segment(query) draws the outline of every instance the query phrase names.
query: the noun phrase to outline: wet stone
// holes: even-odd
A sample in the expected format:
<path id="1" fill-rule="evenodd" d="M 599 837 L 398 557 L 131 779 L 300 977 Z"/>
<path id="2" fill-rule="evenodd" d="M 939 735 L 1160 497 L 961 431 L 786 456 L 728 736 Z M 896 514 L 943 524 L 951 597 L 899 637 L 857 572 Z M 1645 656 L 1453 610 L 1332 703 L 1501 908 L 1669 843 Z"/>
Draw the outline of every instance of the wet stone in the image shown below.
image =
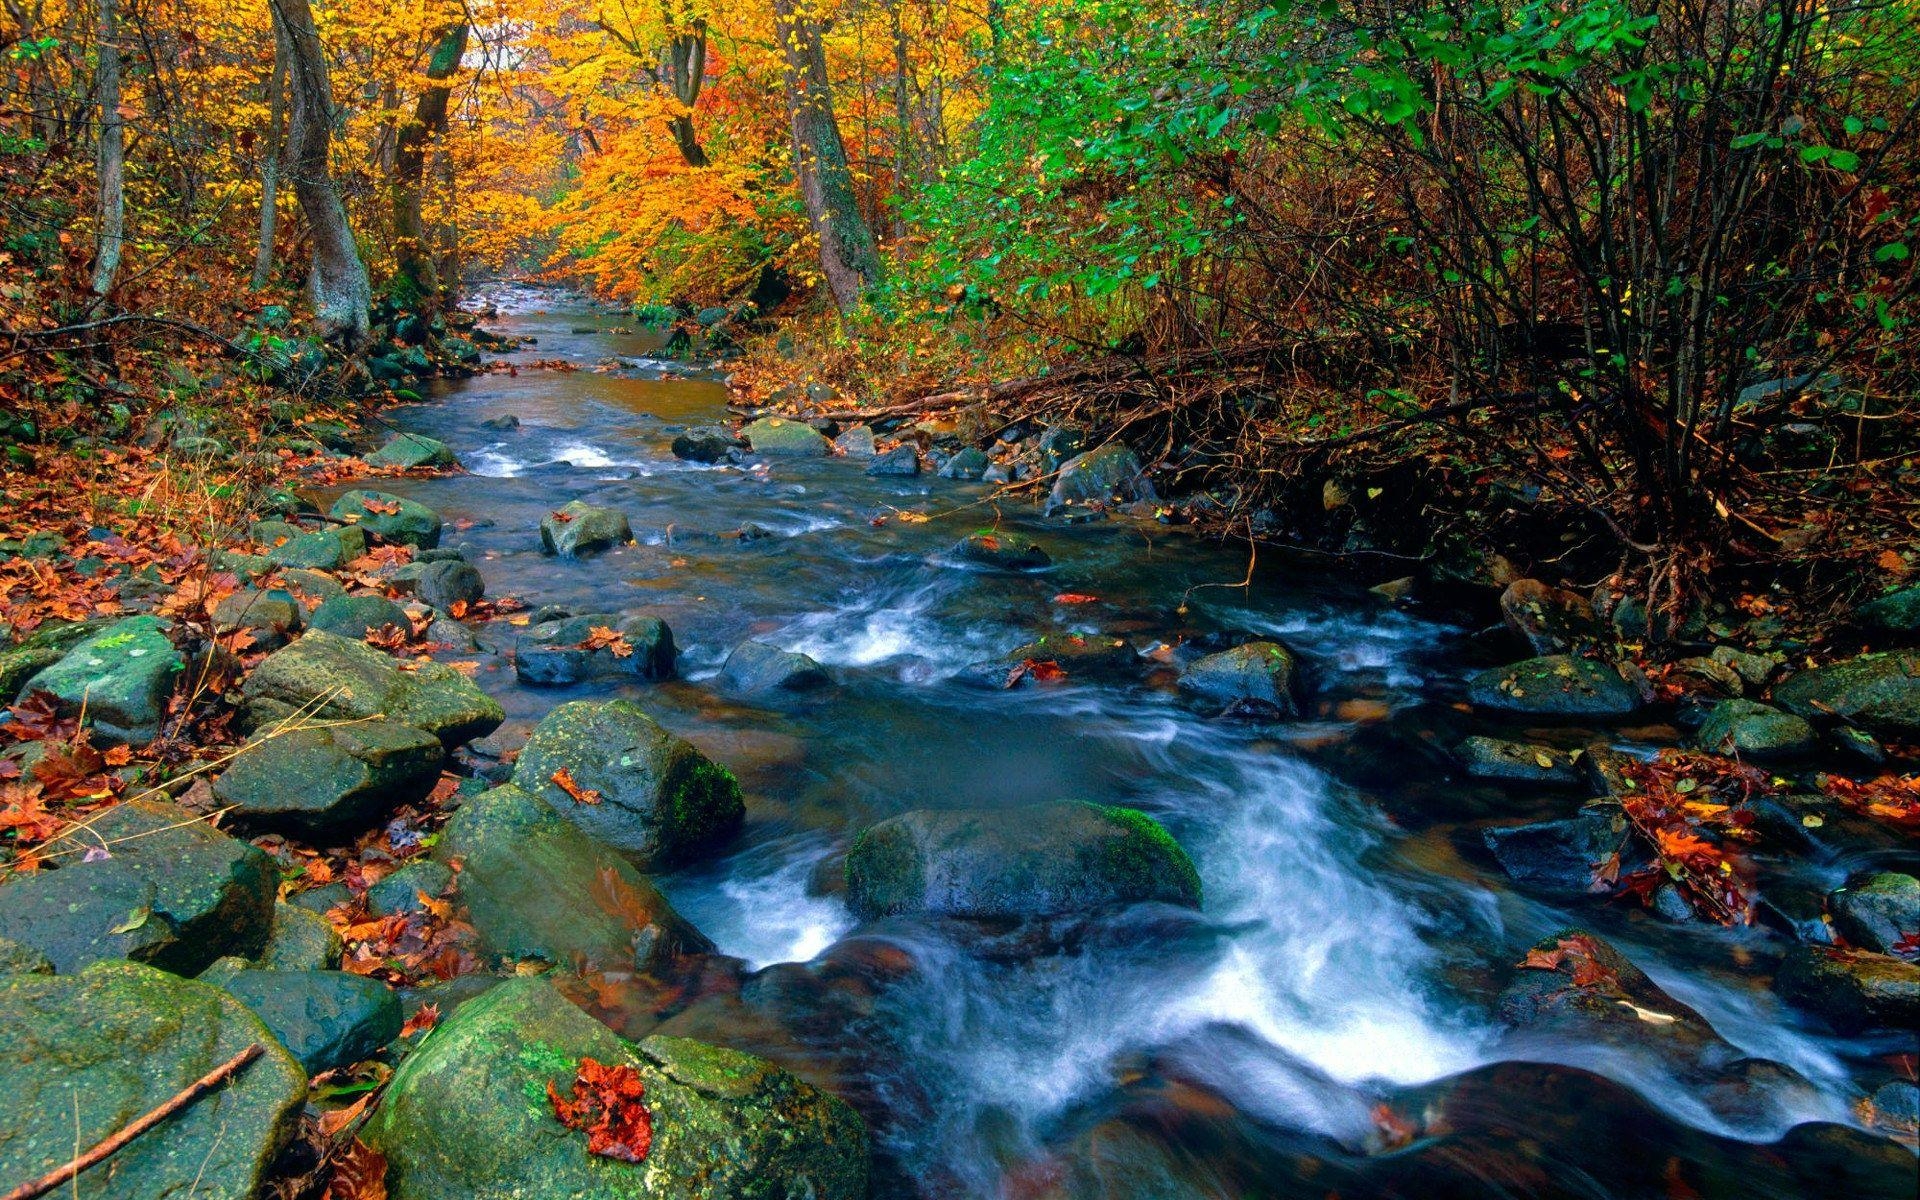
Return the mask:
<path id="1" fill-rule="evenodd" d="M 437 547 L 444 526 L 440 517 L 432 508 L 395 495 L 366 489 L 353 489 L 342 495 L 329 509 L 329 515 L 333 520 L 353 523 L 370 535 L 385 543 L 410 545 L 423 549 Z"/>
<path id="2" fill-rule="evenodd" d="M 1614 718 L 1631 715 L 1642 706 L 1641 692 L 1612 665 L 1584 657 L 1563 654 L 1541 657 L 1478 673 L 1468 680 L 1469 699 L 1476 707 L 1525 715 Z"/>
<path id="3" fill-rule="evenodd" d="M 219 980 L 218 985 L 258 1016 L 275 1038 L 292 1053 L 309 1076 L 365 1060 L 398 1037 L 401 1026 L 400 1004 L 388 985 L 374 978 L 324 970 L 274 971 L 243 969 Z"/>
<path id="4" fill-rule="evenodd" d="M 574 500 L 542 519 L 540 526 L 542 546 L 546 553 L 566 557 L 580 557 L 627 544 L 634 539 L 626 515 L 616 509 Z"/>
<path id="5" fill-rule="evenodd" d="M 1580 783 L 1582 775 L 1567 751 L 1540 744 L 1510 741 L 1476 734 L 1466 739 L 1455 752 L 1470 777 L 1518 783 L 1543 784 L 1572 786 Z"/>
<path id="6" fill-rule="evenodd" d="M 954 556 L 963 561 L 1006 570 L 1036 570 L 1051 566 L 1052 559 L 1045 549 L 1032 539 L 1022 534 L 1006 531 L 982 531 L 967 536 L 953 550 Z"/>
<path id="7" fill-rule="evenodd" d="M 1880 953 L 1920 954 L 1920 878 L 1893 872 L 1879 872 L 1849 880 L 1846 886 L 1829 895 L 1828 904 L 1836 931 L 1855 947 Z"/>

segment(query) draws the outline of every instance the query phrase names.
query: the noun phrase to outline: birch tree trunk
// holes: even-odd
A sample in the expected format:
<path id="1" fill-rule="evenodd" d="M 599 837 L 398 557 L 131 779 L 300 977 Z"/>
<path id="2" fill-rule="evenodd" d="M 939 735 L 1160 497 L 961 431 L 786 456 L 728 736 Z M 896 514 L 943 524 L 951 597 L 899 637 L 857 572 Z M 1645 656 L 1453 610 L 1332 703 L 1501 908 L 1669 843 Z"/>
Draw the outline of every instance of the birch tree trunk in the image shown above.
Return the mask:
<path id="1" fill-rule="evenodd" d="M 859 208 L 850 166 L 833 108 L 820 25 L 811 0 L 774 0 L 777 36 L 783 56 L 786 97 L 792 132 L 794 171 L 819 248 L 822 270 L 837 306 L 843 313 L 858 305 L 865 292 L 884 277 L 872 230 Z"/>
<path id="2" fill-rule="evenodd" d="M 125 138 L 124 120 L 121 114 L 121 59 L 118 41 L 118 14 L 116 0 L 98 0 L 95 86 L 101 115 L 97 146 L 98 232 L 92 290 L 98 296 L 104 297 L 111 291 L 121 263 L 124 239 L 124 172 Z"/>
<path id="3" fill-rule="evenodd" d="M 458 70 L 466 49 L 470 29 L 464 18 L 442 30 L 426 70 L 427 83 L 417 101 L 413 115 L 398 128 L 390 197 L 396 262 L 395 298 L 400 304 L 426 314 L 438 309 L 445 295 L 423 224 L 423 196 L 428 150 L 447 130 L 452 75 Z"/>
<path id="4" fill-rule="evenodd" d="M 275 42 L 275 57 L 270 81 L 268 138 L 262 172 L 262 196 L 256 257 L 250 284 L 252 291 L 264 290 L 270 280 L 274 259 L 280 162 L 284 135 L 286 78 L 288 55 L 284 33 L 278 21 L 273 23 Z"/>
<path id="5" fill-rule="evenodd" d="M 309 278 L 310 294 L 322 335 L 352 350 L 358 348 L 369 332 L 370 283 L 329 166 L 332 115 L 332 94 L 324 49 L 317 32 L 308 0 L 269 0 L 274 20 L 284 32 L 288 55 L 289 116 L 285 166 L 313 240 L 313 258 Z"/>

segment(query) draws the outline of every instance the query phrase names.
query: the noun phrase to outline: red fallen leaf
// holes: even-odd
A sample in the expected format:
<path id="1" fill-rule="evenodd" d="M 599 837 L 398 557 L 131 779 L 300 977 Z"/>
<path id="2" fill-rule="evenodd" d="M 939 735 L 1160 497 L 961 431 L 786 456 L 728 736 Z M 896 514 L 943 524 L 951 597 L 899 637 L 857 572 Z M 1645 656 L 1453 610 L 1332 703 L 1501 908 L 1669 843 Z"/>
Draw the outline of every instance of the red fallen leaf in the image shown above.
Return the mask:
<path id="1" fill-rule="evenodd" d="M 448 613 L 453 619 L 460 620 L 465 618 L 470 608 L 469 602 L 463 599 L 456 599 L 449 604 Z"/>
<path id="2" fill-rule="evenodd" d="M 386 1200 L 388 1194 L 385 1181 L 388 1164 L 383 1155 L 367 1146 L 357 1138 L 333 1159 L 331 1177 L 322 1200 Z"/>
<path id="3" fill-rule="evenodd" d="M 398 500 L 384 501 L 371 498 L 364 498 L 361 505 L 367 512 L 379 515 L 396 515 L 402 510 Z"/>
<path id="4" fill-rule="evenodd" d="M 584 788 L 575 781 L 568 769 L 563 767 L 553 772 L 550 780 L 578 803 L 589 805 L 598 805 L 602 798 L 599 792 Z"/>
<path id="5" fill-rule="evenodd" d="M 632 657 L 634 649 L 626 640 L 623 634 L 607 626 L 594 626 L 589 629 L 588 635 L 577 647 L 584 650 L 608 649 L 616 658 Z"/>
<path id="6" fill-rule="evenodd" d="M 1078 605 L 1089 604 L 1098 602 L 1098 597 L 1093 595 L 1067 592 L 1055 595 L 1052 599 L 1054 604 L 1069 605 Z"/>
<path id="7" fill-rule="evenodd" d="M 1057 682 L 1067 678 L 1067 672 L 1054 660 L 1043 660 L 1027 659 L 1021 664 L 1036 682 L 1045 683 Z"/>
<path id="8" fill-rule="evenodd" d="M 387 623 L 377 630 L 369 630 L 364 639 L 368 645 L 391 652 L 397 651 L 405 647 L 411 636 L 411 630 L 404 630 L 392 623 Z"/>
<path id="9" fill-rule="evenodd" d="M 423 1005 L 403 1024 L 399 1036 L 405 1038 L 434 1028 L 440 1020 L 439 1005 L 431 1003 Z"/>
<path id="10" fill-rule="evenodd" d="M 1600 950 L 1597 944 L 1587 935 L 1576 934 L 1559 940 L 1552 950 L 1531 949 L 1519 965 L 1523 969 L 1558 971 L 1569 967 L 1573 987 L 1586 987 L 1603 982 L 1617 981 L 1616 974 L 1598 962 Z"/>
<path id="11" fill-rule="evenodd" d="M 1383 1102 L 1373 1106 L 1370 1113 L 1371 1120 L 1380 1134 L 1387 1149 L 1396 1149 L 1412 1142 L 1418 1134 L 1418 1128 L 1414 1123 L 1394 1112 L 1390 1106 Z"/>
<path id="12" fill-rule="evenodd" d="M 33 691 L 10 708 L 13 719 L 0 728 L 8 736 L 18 741 L 55 740 L 64 741 L 78 728 L 77 718 L 61 717 L 58 699 L 45 691 Z"/>
<path id="13" fill-rule="evenodd" d="M 563 1098 L 550 1080 L 547 1093 L 556 1118 L 568 1128 L 587 1132 L 589 1153 L 632 1163 L 643 1162 L 651 1149 L 653 1117 L 644 1103 L 644 1082 L 632 1064 L 603 1064 L 591 1058 L 580 1059 L 570 1098 Z"/>
<path id="14" fill-rule="evenodd" d="M 556 510 L 550 513 L 551 518 L 559 523 L 570 523 L 574 518 L 574 514 L 559 510 Z"/>

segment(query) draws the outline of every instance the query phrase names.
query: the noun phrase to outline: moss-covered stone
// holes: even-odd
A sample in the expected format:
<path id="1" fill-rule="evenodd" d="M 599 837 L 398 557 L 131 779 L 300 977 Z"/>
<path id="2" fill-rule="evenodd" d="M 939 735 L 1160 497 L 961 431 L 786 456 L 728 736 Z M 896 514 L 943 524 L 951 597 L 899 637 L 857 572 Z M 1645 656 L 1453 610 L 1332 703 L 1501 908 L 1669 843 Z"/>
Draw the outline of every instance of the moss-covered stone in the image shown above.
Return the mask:
<path id="1" fill-rule="evenodd" d="M 305 533 L 288 525 L 285 533 L 269 536 L 273 532 L 256 525 L 254 537 L 264 548 L 262 557 L 270 564 L 281 568 L 330 571 L 338 569 L 366 553 L 366 536 L 359 528 L 339 525 Z"/>
<path id="2" fill-rule="evenodd" d="M 1810 753 L 1816 746 L 1816 732 L 1804 718 L 1751 700 L 1729 699 L 1717 703 L 1695 734 L 1696 744 L 1703 750 L 1760 761 L 1790 758 Z"/>
<path id="3" fill-rule="evenodd" d="M 313 629 L 295 642 L 267 657 L 248 677 L 242 689 L 246 717 L 255 729 L 299 715 L 316 720 L 359 720 L 378 716 L 436 734 L 447 747 L 488 734 L 505 719 L 502 708 L 456 669 L 437 663 L 418 663 L 412 671 L 401 672 L 392 657 L 367 645 Z"/>
<path id="4" fill-rule="evenodd" d="M 605 1200 L 865 1200 L 868 1153 L 864 1125 L 847 1105 L 755 1057 L 681 1039 L 655 1038 L 631 1045 L 568 1003 L 542 978 L 509 979 L 461 1006 L 400 1067 L 364 1135 L 389 1161 L 388 1189 L 394 1200 L 530 1200 L 534 1197 Z M 568 1092 L 581 1058 L 632 1066 L 642 1078 L 654 1133 L 650 1154 L 638 1165 L 586 1153 L 584 1136 L 554 1120 L 546 1088 Z"/>
<path id="5" fill-rule="evenodd" d="M 1160 902 L 1199 908 L 1202 883 L 1189 856 L 1156 820 L 1136 810 L 1079 803 L 1050 803 L 1008 809 L 921 810 L 888 819 L 861 833 L 847 857 L 848 904 L 863 920 L 907 912 L 973 918 L 1018 918 L 1083 912 L 1118 904 Z"/>
<path id="6" fill-rule="evenodd" d="M 406 469 L 458 467 L 459 463 L 453 452 L 444 442 L 416 433 L 401 432 L 396 434 L 378 450 L 367 455 L 364 461 L 374 466 Z"/>
<path id="7" fill-rule="evenodd" d="M 402 1022 L 400 1002 L 388 985 L 377 979 L 328 970 L 284 971 L 244 969 L 229 973 L 217 984 L 253 1011 L 310 1076 L 365 1060 L 398 1037 Z"/>
<path id="8" fill-rule="evenodd" d="M 394 808 L 421 800 L 436 784 L 446 752 L 435 733 L 385 719 L 267 731 L 248 743 L 212 785 L 215 796 L 249 827 L 290 831 L 321 838 L 361 833 Z"/>
<path id="9" fill-rule="evenodd" d="M 1297 715 L 1300 709 L 1300 680 L 1293 652 L 1278 642 L 1257 640 L 1200 658 L 1190 665 L 1178 680 L 1181 690 L 1215 705 L 1226 705 L 1230 711 L 1255 715 L 1270 714 Z"/>
<path id="10" fill-rule="evenodd" d="M 1782 707 L 1811 721 L 1836 720 L 1858 722 L 1877 732 L 1905 737 L 1920 733 L 1920 650 L 1870 654 L 1799 672 L 1773 688 L 1773 699 Z"/>
<path id="11" fill-rule="evenodd" d="M 509 959 L 540 958 L 557 965 L 618 970 L 661 967 L 682 954 L 711 951 L 713 945 L 679 914 L 649 880 L 614 851 L 594 841 L 536 797 L 509 784 L 465 802 L 447 825 L 435 854 L 458 867 L 458 895 L 486 948 Z"/>
<path id="12" fill-rule="evenodd" d="M 410 634 L 412 627 L 406 611 L 388 597 L 379 595 L 349 595 L 343 594 L 324 600 L 313 612 L 309 621 L 311 628 L 358 642 L 389 627 Z"/>
<path id="13" fill-rule="evenodd" d="M 1588 658 L 1565 654 L 1544 656 L 1477 673 L 1468 682 L 1469 700 L 1477 707 L 1525 715 L 1614 718 L 1629 715 L 1638 710 L 1643 703 L 1640 692 L 1613 665 Z"/>
<path id="14" fill-rule="evenodd" d="M 254 963 L 262 970 L 281 971 L 330 970 L 340 967 L 343 949 L 342 939 L 325 918 L 310 910 L 286 903 L 280 903 L 275 906 L 269 940 Z"/>
<path id="15" fill-rule="evenodd" d="M 104 848 L 109 856 L 92 861 L 70 860 L 59 869 L 18 876 L 0 887 L 0 935 L 41 950 L 63 975 L 104 959 L 128 958 L 183 975 L 195 975 L 215 959 L 230 954 L 252 957 L 265 947 L 273 917 L 278 874 L 268 856 L 251 845 L 217 831 L 181 807 L 164 801 L 127 801 L 89 822 L 85 844 Z"/>
<path id="16" fill-rule="evenodd" d="M 998 530 L 982 530 L 969 535 L 958 543 L 952 551 L 955 558 L 980 565 L 1006 570 L 1024 571 L 1041 569 L 1052 565 L 1051 555 L 1033 539 L 1017 532 Z"/>
<path id="17" fill-rule="evenodd" d="M 422 504 L 383 492 L 355 488 L 342 495 L 329 509 L 329 515 L 333 520 L 352 523 L 381 541 L 393 544 L 406 544 L 425 549 L 438 546 L 443 526 L 440 516 L 432 509 Z"/>
<path id="18" fill-rule="evenodd" d="M 156 617 L 138 616 L 116 622 L 77 643 L 56 662 L 29 678 L 24 690 L 48 692 L 58 699 L 63 710 L 84 713 L 99 745 L 142 744 L 158 736 L 166 714 L 167 699 L 185 663 Z"/>
<path id="19" fill-rule="evenodd" d="M 560 686 L 593 678 L 634 677 L 651 680 L 672 679 L 676 670 L 677 651 L 670 627 L 658 618 L 641 614 L 600 613 L 563 618 L 530 626 L 514 653 L 516 676 L 521 683 L 533 686 Z M 628 653 L 620 654 L 609 647 L 585 648 L 595 628 L 610 629 L 619 634 Z"/>
<path id="20" fill-rule="evenodd" d="M 549 554 L 576 558 L 629 543 L 634 539 L 625 513 L 613 508 L 593 505 L 574 499 L 542 520 L 540 528 L 543 550 Z"/>
<path id="21" fill-rule="evenodd" d="M 832 454 L 832 443 L 817 431 L 803 423 L 776 417 L 768 417 L 751 422 L 741 430 L 741 434 L 748 442 L 754 454 L 766 456 L 803 457 L 822 457 Z"/>
<path id="22" fill-rule="evenodd" d="M 1884 954 L 1817 946 L 1800 946 L 1789 952 L 1775 979 L 1776 989 L 1789 1000 L 1818 1014 L 1837 1030 L 1852 1033 L 1875 1029 L 1912 1029 L 1920 1024 L 1920 965 Z"/>
<path id="23" fill-rule="evenodd" d="M 249 649 L 268 652 L 283 645 L 305 626 L 305 613 L 292 594 L 284 590 L 243 589 L 221 600 L 213 612 L 216 631 L 225 634 L 245 629 L 252 639 Z"/>
<path id="24" fill-rule="evenodd" d="M 737 832 L 745 813 L 738 780 L 690 744 L 662 728 L 636 706 L 625 701 L 581 702 L 562 704 L 540 722 L 518 757 L 513 783 L 542 800 L 594 838 L 618 850 L 642 866 L 688 860 L 715 847 Z M 599 794 L 596 803 L 582 803 L 554 780 L 563 769 L 577 787 Z"/>
<path id="25" fill-rule="evenodd" d="M 71 1160 L 76 1145 L 92 1146 L 152 1109 L 252 1043 L 265 1051 L 226 1085 L 136 1139 L 101 1164 L 78 1176 L 76 1191 L 97 1200 L 250 1200 L 260 1193 L 270 1165 L 289 1137 L 306 1093 L 306 1074 L 247 1008 L 217 988 L 127 962 L 99 963 L 76 977 L 12 976 L 0 978 L 0 1069 L 0 1178 L 10 1187 Z"/>
<path id="26" fill-rule="evenodd" d="M 1120 499 L 1130 501 L 1154 500 L 1156 493 L 1139 458 L 1126 445 L 1115 442 L 1074 457 L 1061 464 L 1047 503 L 1047 512 L 1052 513 L 1070 506 L 1098 506 Z"/>

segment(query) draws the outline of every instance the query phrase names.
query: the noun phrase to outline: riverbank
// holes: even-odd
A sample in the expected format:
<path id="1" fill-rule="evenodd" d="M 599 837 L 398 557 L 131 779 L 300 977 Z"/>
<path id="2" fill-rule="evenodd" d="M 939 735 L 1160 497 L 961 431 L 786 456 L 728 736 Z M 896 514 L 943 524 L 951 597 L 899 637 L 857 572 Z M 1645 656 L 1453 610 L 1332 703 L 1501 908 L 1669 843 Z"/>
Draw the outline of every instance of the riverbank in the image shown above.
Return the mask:
<path id="1" fill-rule="evenodd" d="M 502 335 L 538 337 L 488 374 L 387 414 L 400 432 L 346 441 L 356 458 L 288 444 L 257 464 L 276 509 L 229 542 L 123 510 L 126 497 L 172 494 L 211 530 L 228 459 L 179 477 L 180 441 L 101 464 L 89 491 L 9 477 L 20 533 L 51 532 L 8 576 L 95 582 L 13 590 L 44 638 L 11 721 L 9 815 L 38 803 L 48 824 L 13 847 L 69 850 L 0 886 L 20 964 L 58 972 L 9 980 L 30 1032 L 14 1034 L 5 1069 L 37 1072 L 88 1023 L 216 1044 L 167 1068 L 185 1082 L 252 1038 L 270 1049 L 237 1091 L 254 1120 L 218 1139 L 221 1195 L 299 1174 L 364 1179 L 380 1153 L 393 1196 L 485 1195 L 581 1175 L 610 1190 L 627 1170 L 711 1180 L 702 1194 L 867 1194 L 1046 1196 L 1248 1194 L 1294 1179 L 1366 1194 L 1477 1190 L 1486 1178 L 1593 1179 L 1595 1195 L 1662 1188 L 1635 1163 L 1667 1163 L 1700 1194 L 1801 1194 L 1843 1168 L 1863 1195 L 1911 1191 L 1912 1082 L 1899 1031 L 1912 1025 L 1915 861 L 1903 761 L 1919 679 L 1898 642 L 1836 671 L 1713 629 L 1679 630 L 1649 673 L 1632 628 L 1582 598 L 1514 578 L 1428 610 L 1400 579 L 1317 578 L 1163 526 L 1158 480 L 1135 451 L 1062 434 L 768 421 L 727 427 L 719 382 L 658 364 L 618 314 L 524 298 L 503 306 Z M 116 1072 L 124 1050 L 100 1036 L 87 1072 L 34 1082 L 17 1109 L 48 1161 L 72 1154 L 65 1083 Z M 587 1153 L 566 1104 L 605 1084 L 585 1060 L 617 1068 L 601 1109 L 630 1153 L 645 1112 L 645 1166 Z M 1025 460 L 1061 494 L 1052 517 L 984 478 Z M 143 1170 L 194 1157 L 212 1129 L 186 1122 L 157 1132 Z M 86 893 L 80 932 L 50 918 L 49 884 Z M 77 505 L 112 478 L 117 512 Z M 65 704 L 30 699 L 51 669 Z M 129 1111 L 170 1090 L 157 1070 Z"/>

